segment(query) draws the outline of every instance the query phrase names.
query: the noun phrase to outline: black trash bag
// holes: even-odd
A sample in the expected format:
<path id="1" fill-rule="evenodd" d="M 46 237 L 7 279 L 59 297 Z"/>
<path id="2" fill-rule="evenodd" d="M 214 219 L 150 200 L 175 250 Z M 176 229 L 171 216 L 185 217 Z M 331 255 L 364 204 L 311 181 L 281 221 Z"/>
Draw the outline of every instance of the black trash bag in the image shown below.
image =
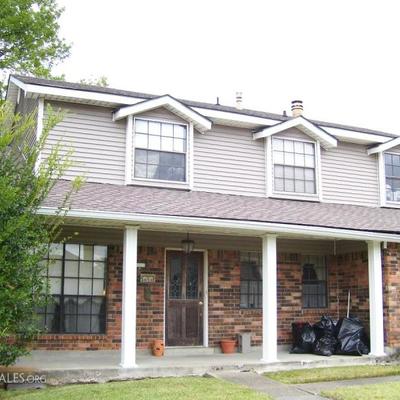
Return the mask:
<path id="1" fill-rule="evenodd" d="M 338 342 L 336 350 L 336 354 L 353 355 L 361 355 L 369 353 L 369 349 L 367 345 L 366 333 L 362 323 L 358 318 L 354 317 L 340 319 L 337 328 L 337 336 Z"/>
<path id="2" fill-rule="evenodd" d="M 320 338 L 316 341 L 313 347 L 313 353 L 318 355 L 327 356 L 331 356 L 335 353 L 337 344 L 337 340 L 333 335 L 327 334 Z"/>
<path id="3" fill-rule="evenodd" d="M 313 325 L 314 330 L 318 339 L 319 339 L 327 335 L 335 337 L 336 335 L 336 324 L 334 320 L 327 316 L 322 316 L 320 320 L 320 321 Z"/>
<path id="4" fill-rule="evenodd" d="M 308 323 L 292 323 L 293 346 L 290 352 L 292 353 L 301 354 L 308 353 L 312 353 L 313 347 L 316 340 L 316 335 L 312 326 Z"/>

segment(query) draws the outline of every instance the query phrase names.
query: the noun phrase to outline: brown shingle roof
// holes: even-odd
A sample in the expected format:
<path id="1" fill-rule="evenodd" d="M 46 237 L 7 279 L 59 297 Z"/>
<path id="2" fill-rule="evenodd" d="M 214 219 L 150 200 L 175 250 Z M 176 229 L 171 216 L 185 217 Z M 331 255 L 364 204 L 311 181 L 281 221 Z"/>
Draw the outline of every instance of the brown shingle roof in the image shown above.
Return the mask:
<path id="1" fill-rule="evenodd" d="M 379 208 L 350 205 L 275 199 L 258 197 L 231 195 L 194 191 L 190 191 L 134 186 L 128 186 L 94 183 L 85 183 L 81 189 L 72 198 L 71 209 L 111 212 L 121 212 L 131 214 L 146 214 L 238 220 L 292 224 L 392 233 L 400 234 L 400 209 Z M 70 186 L 69 181 L 59 181 L 46 200 L 43 205 L 49 207 L 59 207 L 64 194 Z"/>

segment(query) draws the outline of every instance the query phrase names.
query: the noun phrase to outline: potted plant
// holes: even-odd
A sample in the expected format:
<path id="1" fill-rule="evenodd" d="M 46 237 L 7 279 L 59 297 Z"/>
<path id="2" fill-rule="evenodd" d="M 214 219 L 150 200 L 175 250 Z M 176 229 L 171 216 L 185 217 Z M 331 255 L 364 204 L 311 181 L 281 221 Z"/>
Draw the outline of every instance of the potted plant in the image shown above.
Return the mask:
<path id="1" fill-rule="evenodd" d="M 222 340 L 221 340 L 220 344 L 222 352 L 226 354 L 234 353 L 235 352 L 236 340 L 226 339 Z"/>
<path id="2" fill-rule="evenodd" d="M 152 352 L 154 356 L 160 357 L 164 355 L 164 345 L 163 340 L 154 340 L 153 343 L 152 348 Z"/>

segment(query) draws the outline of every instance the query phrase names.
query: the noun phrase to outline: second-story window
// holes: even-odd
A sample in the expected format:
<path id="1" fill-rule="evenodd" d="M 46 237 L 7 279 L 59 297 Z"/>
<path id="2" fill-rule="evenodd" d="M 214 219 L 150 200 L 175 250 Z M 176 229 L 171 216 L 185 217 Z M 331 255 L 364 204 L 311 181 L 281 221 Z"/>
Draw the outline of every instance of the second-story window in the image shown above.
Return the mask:
<path id="1" fill-rule="evenodd" d="M 288 139 L 273 138 L 272 142 L 273 154 L 273 164 L 274 192 L 280 192 L 311 194 L 316 194 L 315 146 L 314 143 Z"/>
<path id="2" fill-rule="evenodd" d="M 385 164 L 386 186 L 386 200 L 391 201 L 395 201 L 400 202 L 400 154 L 390 154 L 386 153 L 384 156 Z"/>
<path id="3" fill-rule="evenodd" d="M 187 129 L 186 125 L 162 122 L 140 119 L 135 119 L 135 160 L 134 177 L 137 178 L 159 180 L 186 182 Z"/>

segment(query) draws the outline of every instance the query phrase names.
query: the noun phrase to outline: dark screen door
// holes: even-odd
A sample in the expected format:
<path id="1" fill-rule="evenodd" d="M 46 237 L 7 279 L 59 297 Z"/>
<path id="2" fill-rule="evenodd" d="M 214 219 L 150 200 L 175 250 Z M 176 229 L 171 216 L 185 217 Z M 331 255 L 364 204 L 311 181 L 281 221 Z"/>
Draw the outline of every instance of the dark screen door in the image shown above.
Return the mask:
<path id="1" fill-rule="evenodd" d="M 203 253 L 199 252 L 193 252 L 186 254 L 180 251 L 167 251 L 166 302 L 166 346 L 189 346 L 202 345 L 203 339 Z"/>

